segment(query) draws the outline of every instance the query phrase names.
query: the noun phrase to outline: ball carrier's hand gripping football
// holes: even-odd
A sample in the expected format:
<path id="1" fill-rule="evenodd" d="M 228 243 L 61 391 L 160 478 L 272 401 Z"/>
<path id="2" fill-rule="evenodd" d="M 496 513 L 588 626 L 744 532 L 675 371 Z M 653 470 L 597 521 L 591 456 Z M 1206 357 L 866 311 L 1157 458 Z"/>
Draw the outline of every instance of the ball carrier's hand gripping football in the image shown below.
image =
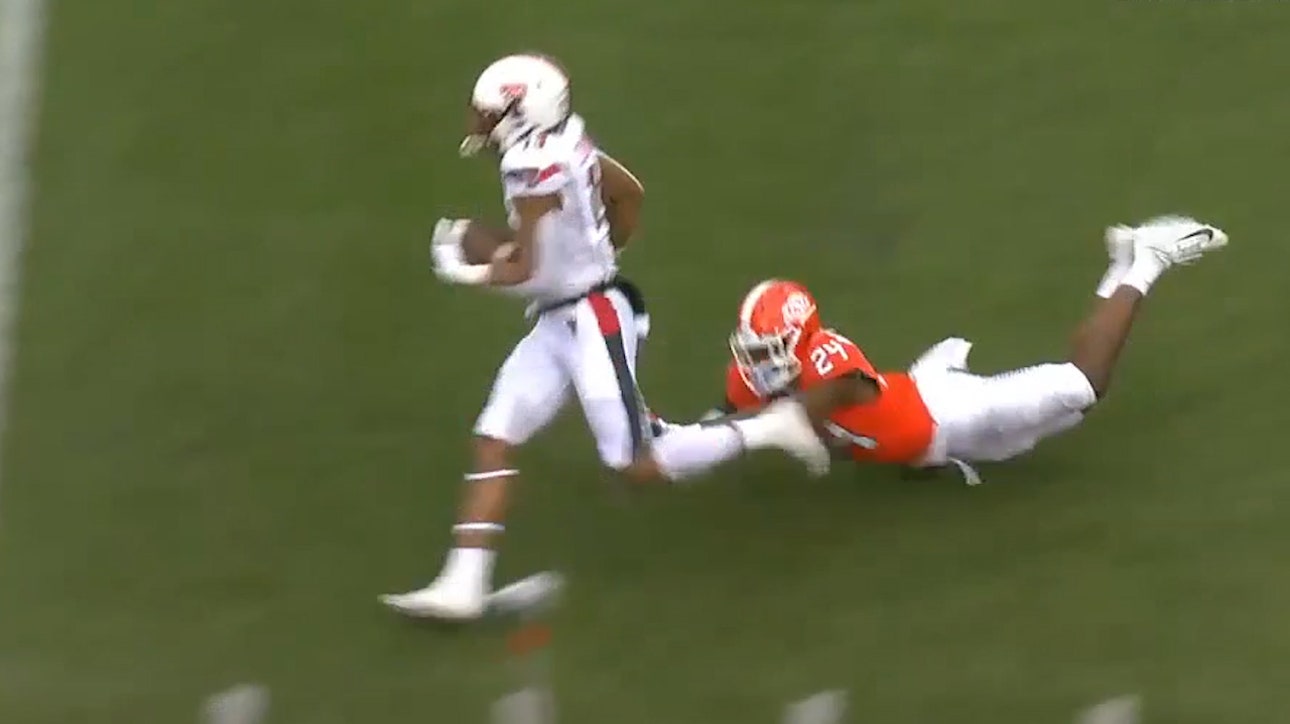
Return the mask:
<path id="1" fill-rule="evenodd" d="M 432 268 L 439 278 L 450 283 L 470 285 L 488 285 L 493 283 L 491 268 L 495 263 L 512 258 L 516 250 L 515 243 L 505 240 L 505 234 L 488 229 L 469 219 L 439 219 L 432 234 L 431 252 Z"/>
<path id="2" fill-rule="evenodd" d="M 470 221 L 466 219 L 441 219 L 435 224 L 431 242 L 431 256 L 433 272 L 444 282 L 468 285 L 482 285 L 488 282 L 491 264 L 471 264 L 466 262 L 462 248 L 462 241 Z"/>

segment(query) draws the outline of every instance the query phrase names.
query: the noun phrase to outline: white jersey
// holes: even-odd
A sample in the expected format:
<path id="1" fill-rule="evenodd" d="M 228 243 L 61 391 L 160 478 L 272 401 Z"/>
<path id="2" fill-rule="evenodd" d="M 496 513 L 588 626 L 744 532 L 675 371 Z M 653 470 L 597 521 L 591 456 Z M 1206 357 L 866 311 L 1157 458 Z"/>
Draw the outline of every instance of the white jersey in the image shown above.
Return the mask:
<path id="1" fill-rule="evenodd" d="M 601 193 L 600 154 L 594 143 L 585 133 L 585 124 L 581 117 L 573 114 L 560 130 L 547 133 L 536 132 L 506 151 L 500 165 L 505 204 L 512 229 L 519 224 L 513 201 L 517 197 L 561 195 L 561 208 L 550 213 L 539 226 L 534 242 L 535 264 L 532 278 L 511 290 L 540 304 L 578 296 L 593 287 L 613 278 L 617 271 L 616 256 L 610 237 L 610 229 Z"/>

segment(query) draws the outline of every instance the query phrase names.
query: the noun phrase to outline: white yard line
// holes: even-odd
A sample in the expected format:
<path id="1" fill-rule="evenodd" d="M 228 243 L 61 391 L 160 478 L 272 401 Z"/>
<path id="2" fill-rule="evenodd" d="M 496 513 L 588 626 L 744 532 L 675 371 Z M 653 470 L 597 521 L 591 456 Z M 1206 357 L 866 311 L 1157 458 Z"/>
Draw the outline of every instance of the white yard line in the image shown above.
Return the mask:
<path id="1" fill-rule="evenodd" d="M 556 724 L 555 699 L 551 689 L 543 687 L 532 686 L 512 693 L 496 701 L 492 707 L 491 720 L 492 724 Z"/>
<path id="2" fill-rule="evenodd" d="M 0 444 L 6 427 L 9 398 L 10 369 L 14 354 L 14 333 L 19 297 L 19 270 L 28 222 L 31 151 L 40 92 L 41 66 L 47 4 L 46 0 L 0 0 Z M 0 470 L 3 470 L 3 458 L 0 454 Z"/>
<path id="3" fill-rule="evenodd" d="M 1135 695 L 1127 695 L 1105 701 L 1083 712 L 1077 720 L 1075 724 L 1136 724 L 1140 721 L 1141 699 Z"/>
<path id="4" fill-rule="evenodd" d="M 202 719 L 205 724 L 262 724 L 266 717 L 270 702 L 269 690 L 260 684 L 242 684 L 211 696 L 205 703 L 202 710 Z"/>
<path id="5" fill-rule="evenodd" d="M 832 690 L 821 692 L 786 706 L 782 720 L 784 724 L 840 724 L 844 721 L 847 711 L 847 692 L 840 690 Z"/>

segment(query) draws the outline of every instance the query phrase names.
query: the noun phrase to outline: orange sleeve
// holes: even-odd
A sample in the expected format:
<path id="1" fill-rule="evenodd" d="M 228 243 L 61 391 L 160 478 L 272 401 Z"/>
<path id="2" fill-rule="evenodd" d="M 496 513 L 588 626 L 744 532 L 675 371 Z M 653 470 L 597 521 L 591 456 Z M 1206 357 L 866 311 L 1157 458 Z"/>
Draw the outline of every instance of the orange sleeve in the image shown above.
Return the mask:
<path id="1" fill-rule="evenodd" d="M 756 394 L 744 381 L 734 360 L 731 360 L 727 366 L 726 375 L 726 401 L 736 412 L 760 406 L 762 402 Z"/>
<path id="2" fill-rule="evenodd" d="M 858 346 L 849 339 L 831 331 L 825 330 L 817 333 L 808 340 L 802 360 L 802 375 L 803 385 L 807 386 L 857 373 L 873 379 L 878 379 L 878 373 Z"/>

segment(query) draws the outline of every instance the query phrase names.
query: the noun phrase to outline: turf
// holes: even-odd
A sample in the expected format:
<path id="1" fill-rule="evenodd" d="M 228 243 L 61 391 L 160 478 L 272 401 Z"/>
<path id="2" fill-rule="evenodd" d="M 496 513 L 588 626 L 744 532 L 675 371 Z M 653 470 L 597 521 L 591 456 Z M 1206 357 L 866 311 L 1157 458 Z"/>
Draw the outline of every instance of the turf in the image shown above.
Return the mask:
<path id="1" fill-rule="evenodd" d="M 0 508 L 0 722 L 184 722 L 209 692 L 248 679 L 273 689 L 273 723 L 483 721 L 490 701 L 513 687 L 498 630 L 454 631 L 406 625 L 377 606 L 376 594 L 420 584 L 435 573 L 451 522 L 467 432 L 493 371 L 525 325 L 514 303 L 436 284 L 427 271 L 426 233 L 439 214 L 501 218 L 494 170 L 455 158 L 469 82 L 492 55 L 535 47 L 559 55 L 575 73 L 576 101 L 602 142 L 648 186 L 647 231 L 624 263 L 649 296 L 656 322 L 641 381 L 654 407 L 671 416 L 697 415 L 718 395 L 725 336 L 741 291 L 767 274 L 798 276 L 815 288 L 827 315 L 884 366 L 901 366 L 943 335 L 976 340 L 975 366 L 990 370 L 1059 355 L 1102 269 L 1101 226 L 1174 210 L 1205 216 L 1231 232 L 1232 249 L 1156 288 L 1111 397 L 1083 429 L 1014 464 L 989 468 L 984 488 L 849 469 L 813 483 L 776 458 L 752 459 L 699 488 L 615 497 L 574 414 L 522 453 L 526 481 L 499 577 L 558 567 L 573 581 L 552 652 L 563 721 L 684 724 L 773 721 L 782 703 L 831 686 L 850 689 L 857 723 L 1064 722 L 1079 706 L 1128 691 L 1144 695 L 1149 721 L 1203 724 L 1290 720 L 1290 693 L 1278 673 L 1290 649 L 1286 474 L 1277 449 L 1287 422 L 1287 254 L 1282 238 L 1290 100 L 1283 87 L 1288 6 L 1271 2 L 952 2 L 948 0 L 449 3 L 439 0 L 102 0 L 55 3 Z"/>

